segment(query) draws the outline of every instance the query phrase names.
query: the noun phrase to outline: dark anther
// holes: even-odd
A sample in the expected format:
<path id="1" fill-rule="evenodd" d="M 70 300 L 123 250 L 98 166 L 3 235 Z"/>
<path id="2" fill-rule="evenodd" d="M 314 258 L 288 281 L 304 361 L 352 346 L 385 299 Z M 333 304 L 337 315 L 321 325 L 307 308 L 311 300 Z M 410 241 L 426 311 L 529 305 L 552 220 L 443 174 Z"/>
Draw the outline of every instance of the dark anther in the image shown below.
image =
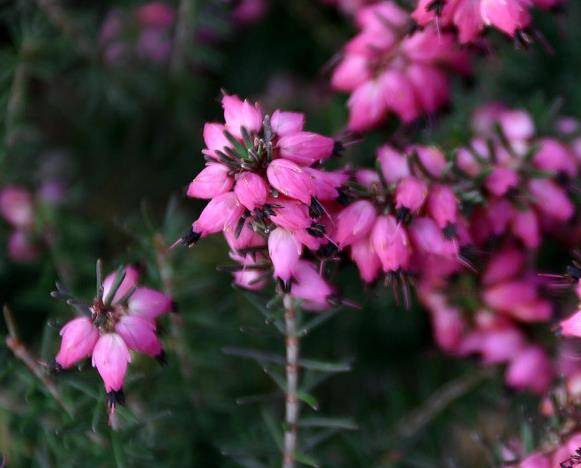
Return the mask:
<path id="1" fill-rule="evenodd" d="M 344 144 L 340 141 L 334 141 L 334 144 L 332 154 L 335 156 L 340 156 L 342 152 L 343 152 L 345 148 Z"/>
<path id="2" fill-rule="evenodd" d="M 117 404 L 122 405 L 126 404 L 125 403 L 125 397 L 124 393 L 122 389 L 121 389 L 117 391 L 112 391 L 107 393 L 107 402 L 109 407 L 113 407 L 117 405 Z"/>
<path id="3" fill-rule="evenodd" d="M 446 3 L 445 0 L 432 0 L 426 7 L 426 11 L 429 11 L 427 12 L 433 11 L 435 15 L 439 17 L 441 16 Z"/>
<path id="4" fill-rule="evenodd" d="M 347 206 L 350 202 L 349 198 L 343 188 L 338 188 L 337 191 L 338 195 L 337 199 L 336 199 L 338 203 L 344 206 Z"/>
<path id="5" fill-rule="evenodd" d="M 338 249 L 336 245 L 330 242 L 325 245 L 321 246 L 319 250 L 319 254 L 323 257 L 327 257 L 326 258 L 334 256 L 338 253 Z"/>
<path id="6" fill-rule="evenodd" d="M 313 223 L 310 227 L 305 230 L 312 236 L 315 237 L 320 238 L 324 237 L 325 232 L 325 228 L 323 224 Z"/>
<path id="7" fill-rule="evenodd" d="M 407 224 L 411 221 L 411 213 L 409 209 L 405 207 L 402 207 L 396 210 L 396 219 L 400 222 Z"/>
<path id="8" fill-rule="evenodd" d="M 457 227 L 456 225 L 452 223 L 448 223 L 444 229 L 443 230 L 444 237 L 447 239 L 453 239 L 457 237 Z"/>
<path id="9" fill-rule="evenodd" d="M 62 372 L 63 370 L 62 366 L 58 363 L 59 362 L 54 361 L 49 365 L 49 372 L 52 374 L 54 374 Z"/>
<path id="10" fill-rule="evenodd" d="M 195 244 L 200 238 L 201 234 L 196 232 L 192 230 L 189 230 L 185 235 L 180 238 L 178 242 L 188 247 Z"/>
<path id="11" fill-rule="evenodd" d="M 581 268 L 578 267 L 573 265 L 569 265 L 566 270 L 568 275 L 576 281 L 580 281 L 578 280 L 581 279 Z"/>
<path id="12" fill-rule="evenodd" d="M 317 199 L 315 197 L 311 197 L 311 202 L 309 208 L 309 216 L 312 218 L 316 219 L 321 217 L 324 213 L 324 209 Z"/>
<path id="13" fill-rule="evenodd" d="M 172 301 L 171 303 L 170 310 L 172 313 L 178 314 L 179 312 L 179 306 L 177 302 L 176 301 Z"/>

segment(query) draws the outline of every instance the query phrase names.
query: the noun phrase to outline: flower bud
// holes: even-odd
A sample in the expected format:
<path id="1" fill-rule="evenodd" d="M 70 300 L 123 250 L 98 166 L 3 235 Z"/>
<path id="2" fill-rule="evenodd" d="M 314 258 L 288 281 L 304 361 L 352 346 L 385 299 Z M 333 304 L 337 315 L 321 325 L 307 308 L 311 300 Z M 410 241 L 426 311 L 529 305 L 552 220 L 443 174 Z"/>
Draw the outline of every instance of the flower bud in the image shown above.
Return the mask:
<path id="1" fill-rule="evenodd" d="M 236 225 L 243 213 L 244 209 L 233 192 L 227 192 L 212 199 L 204 209 L 197 220 L 192 224 L 192 230 L 197 233 L 202 237 L 224 230 L 231 229 L 235 229 Z"/>
<path id="2" fill-rule="evenodd" d="M 377 156 L 384 180 L 389 184 L 395 183 L 410 175 L 409 165 L 406 157 L 387 144 L 378 149 Z"/>
<path id="3" fill-rule="evenodd" d="M 280 137 L 291 135 L 301 132 L 304 128 L 305 118 L 304 113 L 288 112 L 277 110 L 272 114 L 271 121 L 271 127 L 273 132 Z"/>
<path id="4" fill-rule="evenodd" d="M 88 317 L 80 317 L 67 322 L 60 331 L 60 335 L 62 340 L 59 352 L 56 357 L 56 362 L 65 369 L 70 367 L 85 358 L 91 356 L 96 343 L 99 338 L 99 333 L 96 327 L 95 328 Z"/>
<path id="5" fill-rule="evenodd" d="M 299 166 L 290 160 L 284 159 L 276 159 L 270 163 L 267 169 L 267 177 L 270 184 L 277 190 L 286 196 L 300 201 L 307 205 L 310 205 L 314 189 L 312 176 L 307 173 Z"/>
<path id="6" fill-rule="evenodd" d="M 262 123 L 263 117 L 262 112 L 258 104 L 252 104 L 247 100 L 242 101 L 238 96 L 232 95 L 225 95 L 222 99 L 222 104 L 224 111 L 224 117 L 226 124 L 226 128 L 231 134 L 237 138 L 242 138 L 242 128 L 244 128 L 250 133 L 259 131 L 262 127 Z"/>
<path id="7" fill-rule="evenodd" d="M 293 270 L 297 264 L 301 255 L 302 247 L 301 243 L 297 241 L 292 233 L 282 228 L 277 228 L 270 233 L 268 240 L 268 249 L 270 258 L 273 264 L 275 278 L 279 278 L 286 283 L 290 280 Z"/>
<path id="8" fill-rule="evenodd" d="M 101 336 L 96 343 L 93 351 L 92 360 L 93 367 L 96 367 L 104 382 L 105 386 L 107 392 L 118 391 L 123 387 L 124 380 L 127 369 L 128 363 L 131 362 L 131 357 L 126 344 L 122 337 L 116 333 L 108 333 Z"/>
<path id="9" fill-rule="evenodd" d="M 370 238 L 365 237 L 355 242 L 351 245 L 351 259 L 357 264 L 361 278 L 367 283 L 373 282 L 377 277 L 381 269 L 381 262 L 372 245 Z"/>
<path id="10" fill-rule="evenodd" d="M 405 209 L 413 213 L 419 211 L 422 206 L 427 195 L 427 186 L 425 182 L 413 176 L 407 176 L 400 181 L 397 187 L 395 195 L 396 205 L 397 209 Z"/>
<path id="11" fill-rule="evenodd" d="M 130 297 L 128 303 L 128 310 L 130 314 L 139 316 L 152 322 L 159 317 L 159 316 L 172 310 L 172 299 L 165 294 L 159 291 L 144 287 L 138 287 Z"/>
<path id="12" fill-rule="evenodd" d="M 286 159 L 305 166 L 309 166 L 315 163 L 326 159 L 332 155 L 334 147 L 334 139 L 311 132 L 301 131 L 289 135 L 283 136 L 278 141 L 277 146 L 280 152 L 280 156 Z"/>
<path id="13" fill-rule="evenodd" d="M 123 340 L 129 349 L 154 357 L 159 356 L 163 350 L 161 344 L 156 335 L 154 323 L 143 316 L 135 315 L 124 315 L 115 326 L 115 331 Z"/>
<path id="14" fill-rule="evenodd" d="M 427 204 L 427 208 L 430 215 L 441 229 L 444 229 L 451 225 L 455 225 L 457 221 L 458 211 L 458 201 L 452 189 L 446 185 L 436 184 L 430 190 Z"/>
<path id="15" fill-rule="evenodd" d="M 405 227 L 403 227 L 392 215 L 382 215 L 377 217 L 371 233 L 371 243 L 373 248 L 380 260 L 384 272 L 394 272 L 400 269 L 407 269 L 411 253 L 410 246 Z"/>

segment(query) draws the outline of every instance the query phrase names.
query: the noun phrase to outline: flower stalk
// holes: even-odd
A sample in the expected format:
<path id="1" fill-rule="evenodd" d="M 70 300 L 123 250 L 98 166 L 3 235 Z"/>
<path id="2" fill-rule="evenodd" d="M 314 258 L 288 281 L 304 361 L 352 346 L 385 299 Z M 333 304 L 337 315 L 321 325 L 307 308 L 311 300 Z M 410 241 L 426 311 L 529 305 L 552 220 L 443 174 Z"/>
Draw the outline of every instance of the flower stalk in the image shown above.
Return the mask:
<path id="1" fill-rule="evenodd" d="M 299 343 L 299 338 L 297 332 L 297 322 L 295 305 L 292 297 L 287 293 L 283 299 L 283 303 L 285 311 L 284 315 L 286 331 L 286 399 L 285 426 L 282 468 L 294 468 L 296 464 L 295 461 L 295 454 L 297 450 L 298 440 L 298 420 L 299 414 L 298 385 L 299 377 L 298 364 L 300 348 Z"/>

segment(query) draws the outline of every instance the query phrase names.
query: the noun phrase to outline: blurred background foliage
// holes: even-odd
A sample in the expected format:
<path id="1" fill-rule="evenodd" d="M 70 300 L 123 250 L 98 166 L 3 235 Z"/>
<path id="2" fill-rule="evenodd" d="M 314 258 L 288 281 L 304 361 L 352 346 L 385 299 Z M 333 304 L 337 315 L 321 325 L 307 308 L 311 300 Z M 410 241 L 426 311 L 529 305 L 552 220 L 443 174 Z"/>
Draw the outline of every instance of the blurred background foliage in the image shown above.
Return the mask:
<path id="1" fill-rule="evenodd" d="M 107 427 L 104 393 L 96 372 L 68 372 L 50 377 L 62 398 L 61 405 L 47 393 L 47 388 L 3 345 L 0 349 L 0 450 L 11 466 L 61 467 L 66 466 L 277 466 L 279 457 L 269 426 L 282 412 L 282 398 L 258 398 L 256 403 L 239 404 L 242 396 L 273 393 L 274 384 L 256 363 L 223 352 L 227 346 L 281 352 L 282 342 L 263 316 L 247 295 L 230 287 L 229 275 L 216 272 L 216 266 L 227 260 L 225 247 L 220 239 L 209 239 L 193 250 L 179 249 L 160 259 L 159 248 L 178 239 L 202 204 L 184 198 L 184 189 L 203 164 L 201 134 L 204 121 L 220 119 L 220 89 L 262 101 L 267 109 L 281 108 L 306 112 L 310 129 L 339 136 L 346 121 L 345 97 L 332 94 L 328 87 L 328 65 L 354 30 L 348 18 L 315 0 L 273 0 L 265 17 L 254 25 L 236 26 L 226 19 L 230 6 L 226 0 L 182 0 L 195 5 L 193 29 L 216 31 L 212 41 L 190 41 L 182 70 L 136 62 L 114 67 L 103 62 L 98 39 L 100 26 L 111 8 L 129 9 L 140 2 L 75 0 L 0 1 L 0 106 L 3 110 L 0 158 L 1 185 L 17 183 L 34 190 L 50 168 L 66 181 L 67 191 L 62 207 L 46 211 L 42 228 L 54 233 L 38 261 L 18 265 L 0 256 L 0 297 L 13 311 L 22 341 L 33 356 L 48 364 L 56 352 L 59 327 L 72 315 L 69 307 L 48 297 L 57 278 L 80 297 L 89 299 L 94 291 L 94 261 L 100 256 L 110 271 L 124 261 L 142 264 L 148 285 L 171 288 L 181 313 L 163 322 L 168 358 L 166 367 L 141 356 L 132 364 L 126 388 L 127 406 L 119 409 L 121 430 L 114 432 Z M 321 414 L 353 418 L 359 430 L 324 434 L 304 431 L 323 466 L 479 467 L 498 464 L 496 446 L 502 438 L 523 432 L 532 441 L 542 428 L 534 423 L 537 401 L 524 395 L 511 395 L 494 372 L 480 370 L 470 362 L 448 359 L 435 350 L 426 314 L 417 307 L 406 310 L 394 304 L 386 290 L 362 291 L 354 268 L 349 266 L 338 281 L 347 296 L 364 305 L 362 310 L 343 310 L 304 340 L 305 355 L 351 362 L 352 371 L 333 376 L 317 392 Z M 492 48 L 477 57 L 471 82 L 456 81 L 451 108 L 398 133 L 400 139 L 442 144 L 447 149 L 467 140 L 469 116 L 476 106 L 492 99 L 530 110 L 542 129 L 557 112 L 580 117 L 581 4 L 571 0 L 562 15 L 541 14 L 534 20 L 549 46 L 537 43 L 528 50 L 518 50 L 502 36 L 491 36 Z M 398 126 L 393 122 L 348 150 L 344 160 L 372 165 L 376 146 L 386 141 Z M 559 272 L 568 254 L 555 247 L 545 269 Z M 59 23 L 49 17 L 56 4 L 67 16 Z M 2 240 L 9 229 L 1 225 Z"/>

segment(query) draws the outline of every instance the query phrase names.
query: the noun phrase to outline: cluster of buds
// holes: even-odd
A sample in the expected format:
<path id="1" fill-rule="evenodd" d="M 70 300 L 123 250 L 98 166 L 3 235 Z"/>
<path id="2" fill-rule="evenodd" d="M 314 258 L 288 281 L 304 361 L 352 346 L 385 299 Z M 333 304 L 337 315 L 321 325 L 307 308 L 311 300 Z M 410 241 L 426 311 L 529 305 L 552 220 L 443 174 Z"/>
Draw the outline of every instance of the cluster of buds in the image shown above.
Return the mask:
<path id="1" fill-rule="evenodd" d="M 453 34 L 439 32 L 434 28 L 426 28 L 422 31 L 410 32 L 410 15 L 390 0 L 360 8 L 356 15 L 356 24 L 361 31 L 346 44 L 343 55 L 332 76 L 331 85 L 336 90 L 350 93 L 348 127 L 353 131 L 364 131 L 379 126 L 391 112 L 396 115 L 407 124 L 425 113 L 433 113 L 448 101 L 449 92 L 448 75 L 450 69 L 464 74 L 469 71 L 468 55 L 457 47 Z"/>
<path id="2" fill-rule="evenodd" d="M 386 144 L 377 151 L 377 161 L 379 170 L 361 169 L 354 172 L 354 183 L 346 194 L 357 199 L 338 214 L 336 220 L 337 227 L 335 237 L 339 248 L 349 247 L 351 257 L 358 267 L 363 280 L 369 283 L 375 281 L 382 272 L 386 275 L 386 280 L 396 286 L 399 282 L 405 294 L 409 274 L 446 274 L 457 270 L 461 264 L 460 249 L 464 242 L 464 221 L 459 210 L 459 200 L 447 180 L 448 167 L 443 153 L 434 147 L 412 146 L 401 152 Z"/>
<path id="3" fill-rule="evenodd" d="M 515 237 L 525 246 L 533 249 L 539 247 L 545 232 L 556 233 L 565 230 L 575 214 L 575 206 L 572 200 L 573 184 L 581 164 L 581 159 L 575 148 L 565 142 L 552 138 L 536 138 L 533 120 L 525 111 L 509 109 L 500 104 L 489 104 L 476 111 L 473 120 L 474 137 L 469 146 L 456 151 L 456 168 L 465 179 L 463 190 L 467 198 L 472 197 L 481 203 L 470 219 L 471 233 L 476 244 L 482 246 L 491 239 L 509 235 Z"/>
<path id="4" fill-rule="evenodd" d="M 57 368 L 66 369 L 73 366 L 85 358 L 92 357 L 92 365 L 96 367 L 104 383 L 110 406 L 113 410 L 117 402 L 123 403 L 123 387 L 128 365 L 131 360 L 130 350 L 163 360 L 164 352 L 156 331 L 156 321 L 159 316 L 173 310 L 174 306 L 171 299 L 161 292 L 145 287 L 138 286 L 140 273 L 138 269 L 132 266 L 128 266 L 108 275 L 97 287 L 97 295 L 91 305 L 86 308 L 87 314 L 74 319 L 66 323 L 60 332 L 62 339 L 60 349 L 56 357 Z M 66 300 L 69 304 L 80 304 L 60 287 L 53 293 L 53 297 Z"/>
<path id="5" fill-rule="evenodd" d="M 499 30 L 510 37 L 515 38 L 521 43 L 526 44 L 532 39 L 529 30 L 531 20 L 530 7 L 536 7 L 547 10 L 558 7 L 564 0 L 419 0 L 417 7 L 412 14 L 415 21 L 422 27 L 436 25 L 442 29 L 453 28 L 457 29 L 459 41 L 463 44 L 475 41 L 486 27 L 491 27 Z"/>
<path id="6" fill-rule="evenodd" d="M 225 123 L 207 123 L 204 128 L 206 166 L 188 186 L 187 196 L 211 200 L 192 225 L 191 231 L 179 241 L 189 246 L 208 235 L 223 232 L 231 250 L 231 258 L 240 264 L 235 273 L 235 284 L 253 290 L 263 288 L 271 270 L 285 291 L 302 300 L 304 308 L 323 309 L 332 304 L 333 290 L 320 275 L 314 263 L 302 258 L 307 253 L 315 254 L 333 243 L 333 214 L 338 210 L 342 184 L 349 178 L 343 171 L 327 172 L 315 167 L 341 150 L 341 144 L 328 137 L 304 130 L 304 114 L 276 110 L 272 115 L 265 115 L 259 106 L 232 95 L 225 95 L 222 100 Z"/>

